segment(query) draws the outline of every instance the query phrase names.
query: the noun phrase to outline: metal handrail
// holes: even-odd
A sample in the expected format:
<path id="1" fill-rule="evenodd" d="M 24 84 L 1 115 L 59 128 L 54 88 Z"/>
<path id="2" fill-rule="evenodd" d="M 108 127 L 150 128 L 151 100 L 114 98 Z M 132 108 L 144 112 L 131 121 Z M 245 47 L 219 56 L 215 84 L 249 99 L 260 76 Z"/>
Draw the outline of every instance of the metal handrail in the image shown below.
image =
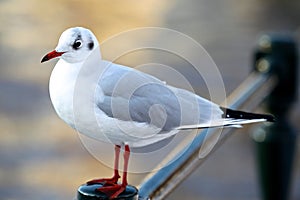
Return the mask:
<path id="1" fill-rule="evenodd" d="M 205 140 L 208 133 L 208 129 L 205 129 L 200 132 L 188 146 L 186 150 L 179 156 L 175 156 L 178 160 L 170 162 L 170 163 L 150 177 L 146 177 L 146 181 L 141 184 L 139 188 L 139 199 L 143 200 L 146 199 L 153 199 L 157 200 L 164 199 L 173 190 L 198 167 L 206 160 L 213 151 L 221 145 L 228 136 L 230 136 L 234 129 L 226 128 L 223 131 L 218 141 L 213 150 L 208 155 L 203 158 L 199 159 L 199 151 Z M 240 108 L 250 108 L 252 109 L 262 102 L 265 96 L 270 93 L 275 84 L 275 78 L 265 74 L 254 72 L 249 75 L 249 76 L 238 88 L 234 90 L 230 96 L 226 100 L 228 106 L 235 109 Z M 249 98 L 257 98 L 254 100 L 249 102 Z M 251 105 L 247 105 L 245 104 L 252 101 Z M 215 134 L 213 132 L 208 134 Z"/>
<path id="2" fill-rule="evenodd" d="M 276 118 L 276 122 L 268 126 L 262 126 L 252 135 L 256 146 L 257 156 L 258 171 L 263 199 L 278 199 L 287 200 L 289 197 L 289 192 L 294 159 L 295 155 L 297 133 L 289 121 L 287 117 L 293 103 L 297 100 L 298 82 L 298 48 L 297 43 L 292 36 L 284 34 L 268 34 L 261 37 L 255 50 L 254 55 L 254 71 L 226 100 L 228 106 L 234 109 L 245 109 L 252 110 L 266 98 L 266 107 Z M 180 156 L 174 156 L 178 158 L 158 171 L 153 175 L 146 177 L 146 181 L 140 184 L 139 199 L 163 199 L 180 183 L 208 158 L 212 151 L 216 150 L 231 134 L 233 129 L 228 128 L 223 130 L 216 143 L 213 149 L 209 150 L 207 155 L 203 156 L 199 150 L 203 147 L 208 136 L 214 136 L 214 129 L 206 129 L 200 132 L 186 149 Z"/>

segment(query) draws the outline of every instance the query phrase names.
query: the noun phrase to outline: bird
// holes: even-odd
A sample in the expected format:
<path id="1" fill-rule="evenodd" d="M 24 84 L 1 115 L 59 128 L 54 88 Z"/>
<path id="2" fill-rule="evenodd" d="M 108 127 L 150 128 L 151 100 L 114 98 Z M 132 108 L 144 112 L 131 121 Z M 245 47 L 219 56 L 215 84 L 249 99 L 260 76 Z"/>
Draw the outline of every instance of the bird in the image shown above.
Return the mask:
<path id="1" fill-rule="evenodd" d="M 275 118 L 269 114 L 259 114 L 230 109 L 218 105 L 190 91 L 172 86 L 161 80 L 149 74 L 144 73 L 133 68 L 115 63 L 102 59 L 98 40 L 92 31 L 83 27 L 72 27 L 65 30 L 61 35 L 55 49 L 44 56 L 41 61 L 43 63 L 55 58 L 59 59 L 52 71 L 49 83 L 50 98 L 56 112 L 61 119 L 80 133 L 102 141 L 112 143 L 115 147 L 114 174 L 111 178 L 105 178 L 95 179 L 87 182 L 88 185 L 101 183 L 102 187 L 97 188 L 97 191 L 104 193 L 111 199 L 117 198 L 128 186 L 127 177 L 128 165 L 131 148 L 148 146 L 169 138 L 175 135 L 181 131 L 215 127 L 240 127 L 244 124 L 267 121 L 274 122 Z M 121 177 L 119 173 L 119 163 L 120 151 L 124 148 L 124 162 L 122 179 L 121 183 L 118 182 Z"/>

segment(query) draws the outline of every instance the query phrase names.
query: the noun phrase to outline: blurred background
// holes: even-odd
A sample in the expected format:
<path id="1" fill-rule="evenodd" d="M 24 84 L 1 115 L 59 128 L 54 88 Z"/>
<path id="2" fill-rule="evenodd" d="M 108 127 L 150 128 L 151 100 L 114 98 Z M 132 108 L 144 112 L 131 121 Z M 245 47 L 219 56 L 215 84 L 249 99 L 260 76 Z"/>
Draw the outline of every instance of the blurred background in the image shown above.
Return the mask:
<path id="1" fill-rule="evenodd" d="M 34 200 L 71 199 L 75 197 L 78 186 L 88 180 L 101 176 L 110 176 L 112 171 L 90 155 L 82 145 L 76 132 L 69 127 L 56 116 L 50 101 L 48 91 L 48 82 L 51 71 L 55 63 L 54 61 L 41 65 L 40 61 L 43 55 L 54 48 L 62 31 L 71 26 L 83 26 L 93 30 L 100 42 L 120 32 L 139 27 L 150 26 L 170 28 L 188 35 L 204 46 L 218 66 L 224 80 L 227 95 L 249 75 L 252 63 L 252 51 L 259 36 L 264 32 L 291 32 L 300 41 L 300 2 L 295 0 L 291 1 L 268 0 L 264 1 L 253 0 L 249 1 L 225 0 L 221 1 L 197 0 L 186 1 L 182 0 L 163 1 L 155 0 L 138 1 L 130 0 L 125 1 L 93 0 L 82 1 L 74 0 L 54 0 L 50 1 L 28 0 L 0 0 L 0 137 L 0 200 Z M 230 199 L 259 200 L 260 192 L 256 171 L 254 146 L 250 134 L 249 130 L 238 131 L 228 140 L 190 177 L 172 193 L 169 199 L 187 199 L 218 200 Z M 300 142 L 298 138 L 298 155 L 295 162 L 291 195 L 292 200 L 300 199 Z M 291 119 L 299 134 L 300 105 L 296 104 L 291 115 Z M 129 182 L 137 186 L 147 174 L 129 174 Z"/>

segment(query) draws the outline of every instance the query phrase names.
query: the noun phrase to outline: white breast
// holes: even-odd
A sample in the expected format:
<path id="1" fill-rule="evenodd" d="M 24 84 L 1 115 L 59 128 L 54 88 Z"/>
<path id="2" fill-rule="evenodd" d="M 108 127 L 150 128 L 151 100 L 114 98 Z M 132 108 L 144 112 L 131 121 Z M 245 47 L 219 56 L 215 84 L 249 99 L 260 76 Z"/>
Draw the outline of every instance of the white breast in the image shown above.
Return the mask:
<path id="1" fill-rule="evenodd" d="M 60 118 L 64 120 L 68 124 L 75 129 L 73 110 L 73 106 L 74 88 L 77 76 L 80 70 L 80 66 L 75 66 L 78 64 L 70 64 L 65 62 L 64 60 L 60 59 L 53 70 L 50 78 L 49 87 L 49 91 L 51 100 L 55 110 Z"/>
<path id="2" fill-rule="evenodd" d="M 106 141 L 108 140 L 106 135 L 111 125 L 102 122 L 107 120 L 108 117 L 101 111 L 95 112 L 95 90 L 92 88 L 95 88 L 97 84 L 93 73 L 86 73 L 82 68 L 82 63 L 68 63 L 61 59 L 60 59 L 53 70 L 50 78 L 49 89 L 50 97 L 55 110 L 60 118 L 73 128 L 79 132 L 90 137 L 95 138 L 99 140 Z M 100 98 L 102 92 L 98 86 L 97 89 L 97 98 Z"/>

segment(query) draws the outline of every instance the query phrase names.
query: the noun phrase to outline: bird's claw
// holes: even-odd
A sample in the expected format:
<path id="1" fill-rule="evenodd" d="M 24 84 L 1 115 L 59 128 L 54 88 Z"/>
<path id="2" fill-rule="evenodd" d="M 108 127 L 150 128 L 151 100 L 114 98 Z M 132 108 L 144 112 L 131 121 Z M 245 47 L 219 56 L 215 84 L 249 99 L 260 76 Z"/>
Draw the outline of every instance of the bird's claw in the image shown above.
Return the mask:
<path id="1" fill-rule="evenodd" d="M 118 197 L 126 188 L 126 186 L 121 184 L 115 184 L 113 185 L 103 186 L 103 187 L 96 189 L 96 190 L 105 194 L 110 198 L 108 199 L 114 199 Z"/>

